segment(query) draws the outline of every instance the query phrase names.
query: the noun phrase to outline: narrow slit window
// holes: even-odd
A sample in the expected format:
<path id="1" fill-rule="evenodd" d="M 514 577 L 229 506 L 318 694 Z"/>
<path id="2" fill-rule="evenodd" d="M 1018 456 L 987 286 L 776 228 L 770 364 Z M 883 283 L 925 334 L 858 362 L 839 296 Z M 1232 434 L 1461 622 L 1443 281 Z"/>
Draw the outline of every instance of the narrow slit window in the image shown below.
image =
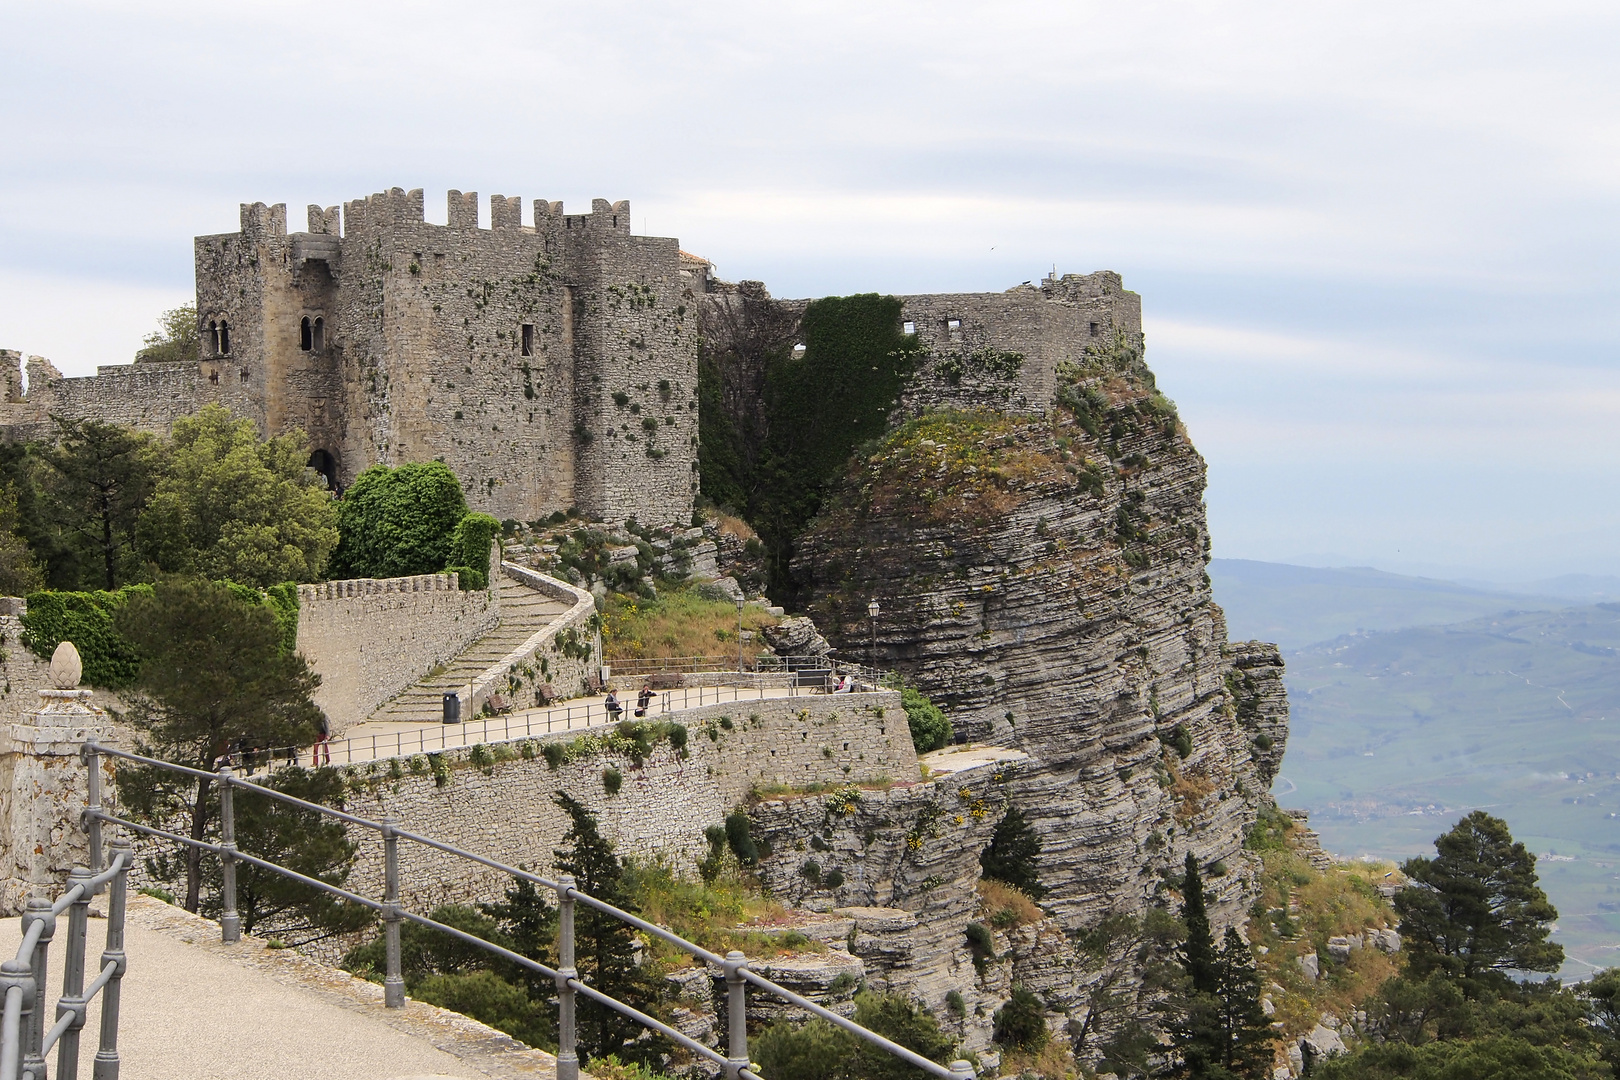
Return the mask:
<path id="1" fill-rule="evenodd" d="M 311 320 L 306 316 L 301 319 L 300 332 L 300 336 L 301 350 L 310 352 L 313 348 L 313 333 Z"/>
<path id="2" fill-rule="evenodd" d="M 1095 322 L 1089 322 L 1089 335 L 1095 337 L 1099 335 L 1099 323 Z"/>
<path id="3" fill-rule="evenodd" d="M 316 317 L 313 322 L 313 349 L 318 352 L 324 350 L 324 321 L 323 317 Z"/>
<path id="4" fill-rule="evenodd" d="M 218 321 L 211 320 L 208 327 L 209 335 L 209 355 L 218 355 L 220 351 L 220 339 Z"/>
<path id="5" fill-rule="evenodd" d="M 218 329 L 219 331 L 219 351 L 221 355 L 228 355 L 230 352 L 230 339 L 228 322 L 225 320 L 220 320 Z"/>
<path id="6" fill-rule="evenodd" d="M 521 356 L 530 357 L 534 355 L 534 324 L 521 324 Z"/>

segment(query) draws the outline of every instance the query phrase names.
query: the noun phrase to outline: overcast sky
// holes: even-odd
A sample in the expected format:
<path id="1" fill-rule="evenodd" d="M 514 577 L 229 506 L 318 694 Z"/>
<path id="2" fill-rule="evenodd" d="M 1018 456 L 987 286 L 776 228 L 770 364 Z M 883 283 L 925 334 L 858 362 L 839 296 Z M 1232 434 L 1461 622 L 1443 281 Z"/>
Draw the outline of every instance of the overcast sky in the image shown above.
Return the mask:
<path id="1" fill-rule="evenodd" d="M 128 360 L 160 310 L 191 298 L 191 236 L 235 230 L 240 201 L 286 202 L 295 229 L 307 203 L 333 204 L 392 186 L 426 188 L 429 220 L 445 220 L 445 188 L 491 193 L 561 199 L 576 213 L 594 197 L 632 200 L 635 231 L 677 236 L 731 279 L 760 278 L 779 296 L 1000 289 L 1049 273 L 1116 269 L 1143 298 L 1150 361 L 1208 461 L 1216 556 L 1356 563 L 1512 580 L 1573 571 L 1620 573 L 1620 322 L 1616 309 L 1620 184 L 1620 7 L 1610 3 L 997 3 L 373 4 L 10 3 L 0 5 L 0 346 L 49 356 L 69 375 Z"/>

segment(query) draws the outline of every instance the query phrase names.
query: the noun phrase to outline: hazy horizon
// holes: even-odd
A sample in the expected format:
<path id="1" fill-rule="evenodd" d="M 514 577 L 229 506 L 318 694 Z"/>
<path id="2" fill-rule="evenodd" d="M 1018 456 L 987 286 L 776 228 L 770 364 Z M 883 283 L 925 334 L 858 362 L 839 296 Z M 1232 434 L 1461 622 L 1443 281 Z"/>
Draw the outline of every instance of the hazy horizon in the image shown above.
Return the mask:
<path id="1" fill-rule="evenodd" d="M 1620 11 L 1597 3 L 1442 4 L 1012 7 L 968 4 L 620 6 L 612 15 L 557 4 L 17 4 L 0 13 L 0 49 L 13 89 L 0 104 L 11 153 L 0 187 L 0 346 L 48 356 L 70 375 L 129 360 L 160 312 L 191 297 L 191 236 L 236 230 L 239 202 L 286 202 L 295 229 L 308 202 L 329 205 L 393 186 L 425 188 L 429 219 L 443 221 L 446 188 L 492 193 L 564 200 L 575 211 L 595 197 L 631 199 L 635 231 L 677 236 L 731 279 L 760 278 L 779 296 L 1000 290 L 1049 273 L 1115 269 L 1143 299 L 1149 361 L 1209 464 L 1209 514 L 1216 556 L 1286 562 L 1312 552 L 1343 553 L 1344 564 L 1511 583 L 1568 573 L 1620 574 L 1620 375 L 1616 232 L 1620 229 L 1620 73 L 1608 56 Z"/>

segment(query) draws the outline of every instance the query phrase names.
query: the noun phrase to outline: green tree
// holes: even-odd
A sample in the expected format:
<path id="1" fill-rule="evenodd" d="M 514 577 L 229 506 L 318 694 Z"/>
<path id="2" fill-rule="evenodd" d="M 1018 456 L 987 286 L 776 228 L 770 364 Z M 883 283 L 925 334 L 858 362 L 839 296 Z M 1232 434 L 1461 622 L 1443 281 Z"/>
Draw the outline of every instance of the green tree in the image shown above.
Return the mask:
<path id="1" fill-rule="evenodd" d="M 62 553 L 52 563 L 51 585 L 60 589 L 99 589 L 111 591 L 145 576 L 137 539 L 140 519 L 152 499 L 162 468 L 161 445 L 150 435 L 93 420 L 72 421 L 56 418 L 56 442 L 38 453 L 42 466 L 38 471 L 42 524 L 54 533 Z"/>
<path id="2" fill-rule="evenodd" d="M 334 576 L 383 578 L 435 573 L 460 560 L 455 545 L 455 529 L 469 511 L 458 479 L 444 463 L 435 461 L 390 467 L 376 464 L 362 472 L 337 504 L 336 518 L 340 539 L 332 558 L 331 572 Z"/>
<path id="3" fill-rule="evenodd" d="M 0 595 L 25 596 L 43 587 L 45 581 L 43 572 L 33 556 L 25 539 L 19 533 L 18 495 L 14 486 L 8 482 L 0 490 Z"/>
<path id="4" fill-rule="evenodd" d="M 341 823 L 316 811 L 294 806 L 248 789 L 237 789 L 233 797 L 236 841 L 241 851 L 339 888 L 347 883 L 358 848 Z M 364 929 L 375 921 L 371 911 L 273 871 L 242 862 L 237 868 L 237 906 L 244 933 L 270 934 L 290 945 L 297 946 Z M 328 767 L 311 771 L 296 767 L 276 771 L 263 781 L 266 787 L 308 802 L 342 809 L 346 789 L 340 772 Z M 202 904 L 203 914 L 217 918 L 221 909 L 217 894 L 219 867 L 217 860 L 206 860 L 207 877 L 213 896 Z"/>
<path id="5" fill-rule="evenodd" d="M 139 524 L 138 533 L 144 553 L 162 572 L 190 574 L 260 586 L 286 581 L 311 581 L 318 578 L 339 538 L 331 498 L 317 474 L 307 468 L 308 442 L 300 431 L 260 441 L 251 420 L 233 418 L 224 407 L 212 404 L 175 422 L 168 466 Z"/>
<path id="6" fill-rule="evenodd" d="M 1539 1046 L 1519 1037 L 1499 1034 L 1465 1042 L 1439 1042 L 1417 1047 L 1397 1042 L 1370 1046 L 1349 1057 L 1335 1057 L 1316 1064 L 1310 1074 L 1314 1080 L 1601 1080 L 1611 1075 L 1606 1064 L 1554 1046 Z"/>
<path id="7" fill-rule="evenodd" d="M 582 979 L 601 992 L 646 1012 L 654 1000 L 653 986 L 634 961 L 632 929 L 625 922 L 587 905 L 577 905 L 575 920 L 576 942 L 576 967 Z M 566 792 L 558 791 L 554 801 L 570 818 L 570 827 L 564 837 L 565 847 L 554 852 L 557 871 L 574 876 L 578 889 L 597 899 L 634 914 L 637 910 L 625 884 L 623 867 L 610 842 L 601 836 L 594 815 Z M 582 1057 L 604 1057 L 624 1054 L 638 1059 L 653 1052 L 652 1044 L 636 1041 L 643 1030 L 637 1023 L 597 1003 L 581 998 L 577 1005 L 579 1049 Z"/>
<path id="8" fill-rule="evenodd" d="M 301 656 L 283 651 L 281 627 L 270 608 L 244 602 L 228 586 L 195 579 L 167 579 L 148 592 L 132 592 L 114 618 L 114 629 L 142 658 L 127 716 L 136 729 L 143 753 L 211 772 L 219 758 L 235 746 L 277 747 L 301 745 L 312 739 L 320 712 L 310 696 L 320 681 Z M 123 805 L 167 826 L 176 815 L 186 820 L 191 839 L 205 840 L 216 818 L 211 779 L 201 778 L 174 783 L 174 774 L 126 768 L 118 774 Z M 186 882 L 184 903 L 187 911 L 198 911 L 203 864 L 198 849 L 186 847 L 180 856 Z"/>
<path id="9" fill-rule="evenodd" d="M 1026 819 L 1018 807 L 1010 805 L 992 834 L 991 841 L 979 855 L 983 876 L 1011 885 L 1037 901 L 1049 893 L 1039 880 L 1038 863 L 1042 848 L 1042 842 L 1038 832 Z"/>
<path id="10" fill-rule="evenodd" d="M 173 362 L 194 361 L 199 359 L 199 326 L 195 304 L 186 304 L 163 312 L 159 317 L 160 329 L 143 338 L 143 347 L 135 355 L 135 362 Z"/>
<path id="11" fill-rule="evenodd" d="M 1033 991 L 1020 984 L 1014 986 L 1011 997 L 993 1016 L 994 1025 L 993 1040 L 1004 1046 L 1029 1051 L 1040 1051 L 1046 1044 L 1050 1035 L 1045 1020 L 1046 1010 L 1041 998 Z"/>
<path id="12" fill-rule="evenodd" d="M 1189 851 L 1185 856 L 1182 890 L 1183 899 L 1181 918 L 1188 934 L 1181 951 L 1182 963 L 1194 994 L 1217 994 L 1220 987 L 1215 945 L 1207 912 L 1199 865 L 1193 853 Z"/>
<path id="13" fill-rule="evenodd" d="M 1476 810 L 1435 841 L 1437 857 L 1409 859 L 1402 867 L 1411 884 L 1394 897 L 1410 977 L 1421 979 L 1436 971 L 1456 981 L 1467 997 L 1476 998 L 1484 986 L 1505 984 L 1508 970 L 1556 971 L 1565 959 L 1561 946 L 1547 940 L 1557 912 L 1538 884 L 1534 855 L 1513 839 L 1505 821 Z"/>

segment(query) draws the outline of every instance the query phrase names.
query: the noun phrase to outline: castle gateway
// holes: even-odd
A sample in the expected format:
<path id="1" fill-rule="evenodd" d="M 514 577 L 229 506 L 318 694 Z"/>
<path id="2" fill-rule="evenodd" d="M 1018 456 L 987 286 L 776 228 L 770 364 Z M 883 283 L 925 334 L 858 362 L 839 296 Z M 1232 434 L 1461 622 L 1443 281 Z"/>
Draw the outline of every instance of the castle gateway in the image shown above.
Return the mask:
<path id="1" fill-rule="evenodd" d="M 589 215 L 564 215 L 561 202 L 534 201 L 530 224 L 523 224 L 520 199 L 492 196 L 490 228 L 480 228 L 477 194 L 450 191 L 447 226 L 426 223 L 422 191 L 394 189 L 336 208 L 308 207 L 308 232 L 287 233 L 285 205 L 243 204 L 240 232 L 195 238 L 196 297 L 201 342 L 196 362 L 103 366 L 96 377 L 65 378 L 44 359 L 28 358 L 28 394 L 23 394 L 20 353 L 1 352 L 0 434 L 13 439 L 48 435 L 51 416 L 90 417 L 166 434 L 175 419 L 214 401 L 256 422 L 266 435 L 302 428 L 311 440 L 311 464 L 341 490 L 369 465 L 441 459 L 459 476 L 472 506 L 503 519 L 533 520 L 570 508 L 603 520 L 675 521 L 689 519 L 697 477 L 697 303 L 706 288 L 707 263 L 682 254 L 675 239 L 631 236 L 629 203 L 595 200 Z"/>

